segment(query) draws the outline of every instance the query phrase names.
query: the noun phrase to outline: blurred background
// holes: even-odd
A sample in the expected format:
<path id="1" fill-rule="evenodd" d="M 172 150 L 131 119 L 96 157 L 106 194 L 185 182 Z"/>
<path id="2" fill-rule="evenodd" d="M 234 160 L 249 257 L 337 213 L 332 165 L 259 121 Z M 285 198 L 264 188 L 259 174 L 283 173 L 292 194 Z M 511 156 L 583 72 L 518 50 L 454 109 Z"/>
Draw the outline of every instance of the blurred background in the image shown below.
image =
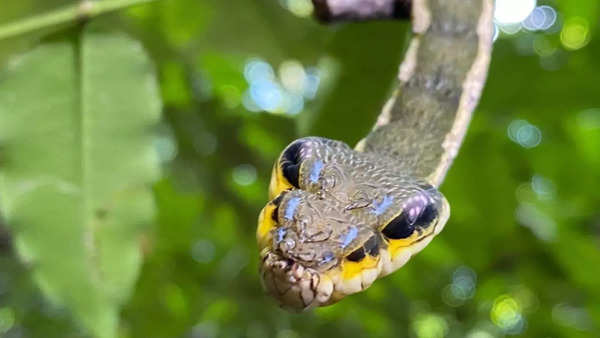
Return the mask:
<path id="1" fill-rule="evenodd" d="M 313 20 L 310 0 L 163 0 L 93 19 L 107 30 L 122 31 L 141 42 L 156 66 L 164 108 L 155 144 L 162 167 L 162 177 L 152 186 L 157 210 L 153 226 L 143 239 L 143 265 L 135 287 L 121 312 L 119 334 L 123 337 L 407 337 L 430 338 L 453 337 L 599 337 L 600 331 L 600 51 L 599 3 L 595 0 L 561 1 L 497 0 L 495 16 L 497 32 L 488 82 L 460 153 L 442 188 L 452 207 L 452 216 L 444 231 L 427 248 L 396 273 L 375 283 L 368 291 L 347 298 L 335 305 L 300 314 L 281 311 L 263 292 L 257 275 L 256 218 L 266 201 L 272 163 L 286 144 L 301 136 L 316 135 L 343 140 L 353 145 L 368 132 L 392 87 L 407 39 L 409 23 L 398 22 L 322 25 Z M 67 311 L 48 302 L 32 280 L 28 267 L 18 259 L 7 227 L 0 225 L 0 337 L 84 337 L 88 336 Z M 72 3 L 66 0 L 4 1 L 0 6 L 0 25 Z M 57 27 L 0 41 L 0 68 L 12 58 L 36 46 L 44 37 L 64 27 Z"/>

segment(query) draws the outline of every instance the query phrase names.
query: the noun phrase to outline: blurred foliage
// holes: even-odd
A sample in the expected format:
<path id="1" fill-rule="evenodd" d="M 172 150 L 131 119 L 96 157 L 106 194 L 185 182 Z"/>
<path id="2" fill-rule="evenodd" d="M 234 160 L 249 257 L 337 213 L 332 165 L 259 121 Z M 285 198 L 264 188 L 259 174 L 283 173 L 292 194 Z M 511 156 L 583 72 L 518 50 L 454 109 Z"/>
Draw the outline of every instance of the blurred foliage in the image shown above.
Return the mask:
<path id="1" fill-rule="evenodd" d="M 407 24 L 394 22 L 321 26 L 309 17 L 302 1 L 190 0 L 164 0 L 94 19 L 94 27 L 105 32 L 125 32 L 142 43 L 156 65 L 164 108 L 154 143 L 164 172 L 153 188 L 157 211 L 153 228 L 144 239 L 143 264 L 139 278 L 120 315 L 120 337 L 423 337 L 589 337 L 600 336 L 600 276 L 595 269 L 600 260 L 600 98 L 597 94 L 600 69 L 599 8 L 595 0 L 537 2 L 557 9 L 556 22 L 546 31 L 501 32 L 495 47 L 488 83 L 459 156 L 442 188 L 452 207 L 452 216 L 443 233 L 401 270 L 375 283 L 370 289 L 332 306 L 300 314 L 285 313 L 263 294 L 257 275 L 257 252 L 254 233 L 257 214 L 265 202 L 272 163 L 286 143 L 311 133 L 354 143 L 368 131 L 393 83 L 406 41 Z M 47 301 L 33 281 L 35 268 L 18 259 L 5 228 L 0 229 L 0 337 L 86 337 L 85 333 L 65 310 Z M 65 27 L 56 27 L 0 42 L 0 61 L 5 68 L 10 59 L 39 45 L 50 34 L 64 34 Z M 26 0 L 3 3 L 0 24 L 53 9 L 70 1 Z M 306 74 L 317 74 L 316 96 L 304 87 L 301 92 L 285 74 L 297 72 L 299 64 Z M 262 96 L 265 88 L 277 89 L 280 106 L 268 106 L 273 97 Z M 43 125 L 52 118 L 20 122 Z M 40 79 L 31 74 L 32 83 Z"/>
<path id="2" fill-rule="evenodd" d="M 3 160 L 0 179 L 3 215 L 12 233 L 16 249 L 24 262 L 29 265 L 34 279 L 48 298 L 71 309 L 84 325 L 98 336 L 115 337 L 120 307 L 129 294 L 137 277 L 141 261 L 139 245 L 141 233 L 152 217 L 154 205 L 150 185 L 159 174 L 150 131 L 159 118 L 161 107 L 155 78 L 147 74 L 152 68 L 139 43 L 123 36 L 95 33 L 87 27 L 64 38 L 43 44 L 11 63 L 0 78 L 0 133 L 3 144 Z"/>

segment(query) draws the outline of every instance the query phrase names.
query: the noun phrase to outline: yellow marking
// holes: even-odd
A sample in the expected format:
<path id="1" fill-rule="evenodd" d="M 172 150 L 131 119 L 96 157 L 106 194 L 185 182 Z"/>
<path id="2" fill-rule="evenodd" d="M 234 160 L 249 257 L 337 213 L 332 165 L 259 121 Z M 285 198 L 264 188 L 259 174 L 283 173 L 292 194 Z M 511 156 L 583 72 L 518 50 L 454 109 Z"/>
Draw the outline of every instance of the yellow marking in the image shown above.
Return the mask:
<path id="1" fill-rule="evenodd" d="M 270 243 L 272 239 L 272 235 L 271 230 L 276 227 L 277 223 L 273 220 L 272 215 L 276 207 L 273 203 L 268 203 L 262 210 L 259 216 L 258 224 L 256 233 L 257 239 L 258 244 L 261 249 L 265 247 Z"/>
<path id="2" fill-rule="evenodd" d="M 277 163 L 273 166 L 271 178 L 269 186 L 269 200 L 270 200 L 274 199 L 277 194 L 276 193 L 278 183 L 276 182 L 278 181 L 277 176 Z"/>
<path id="3" fill-rule="evenodd" d="M 351 279 L 360 274 L 363 270 L 376 267 L 378 262 L 378 258 L 367 255 L 359 262 L 348 261 L 350 260 L 344 260 L 342 264 L 342 277 L 346 280 Z"/>
<path id="4" fill-rule="evenodd" d="M 403 239 L 388 239 L 388 251 L 392 260 L 399 254 L 402 249 L 409 247 L 417 243 L 418 240 L 425 237 L 430 235 L 433 231 L 434 227 L 433 223 L 427 230 L 427 232 L 423 232 L 420 236 L 417 230 L 410 237 Z"/>
<path id="5" fill-rule="evenodd" d="M 283 191 L 293 188 L 293 187 L 287 180 L 284 176 L 279 165 L 278 166 L 279 160 L 273 168 L 271 179 L 269 187 L 269 199 L 273 199 L 279 195 Z"/>
<path id="6" fill-rule="evenodd" d="M 409 247 L 415 242 L 417 235 L 416 237 L 414 234 L 410 237 L 405 239 L 395 239 L 397 240 L 391 239 L 389 241 L 388 250 L 392 259 L 398 254 L 400 250 L 404 248 Z"/>

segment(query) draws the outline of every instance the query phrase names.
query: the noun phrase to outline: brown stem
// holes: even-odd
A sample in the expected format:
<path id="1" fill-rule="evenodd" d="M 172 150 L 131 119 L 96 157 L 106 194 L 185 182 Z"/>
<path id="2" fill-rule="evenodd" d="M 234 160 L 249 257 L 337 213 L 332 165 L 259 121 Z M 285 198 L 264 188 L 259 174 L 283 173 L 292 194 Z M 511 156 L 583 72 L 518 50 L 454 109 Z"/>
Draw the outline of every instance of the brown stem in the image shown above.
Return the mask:
<path id="1" fill-rule="evenodd" d="M 350 21 L 382 20 L 383 19 L 406 19 L 410 18 L 411 6 L 411 0 L 312 0 L 315 8 L 316 17 L 323 22 Z"/>

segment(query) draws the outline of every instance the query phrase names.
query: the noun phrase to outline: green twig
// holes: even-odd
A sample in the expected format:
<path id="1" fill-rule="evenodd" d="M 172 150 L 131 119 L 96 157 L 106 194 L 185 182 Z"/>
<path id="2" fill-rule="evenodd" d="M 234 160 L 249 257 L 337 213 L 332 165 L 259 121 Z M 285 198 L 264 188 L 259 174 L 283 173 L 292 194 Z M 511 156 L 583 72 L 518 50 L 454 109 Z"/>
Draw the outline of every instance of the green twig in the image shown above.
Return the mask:
<path id="1" fill-rule="evenodd" d="M 4 25 L 0 26 L 0 40 L 12 37 L 51 26 L 91 18 L 106 13 L 135 5 L 152 2 L 157 0 L 106 0 L 102 1 L 84 1 L 80 3 L 62 8 L 51 12 L 35 16 Z"/>

